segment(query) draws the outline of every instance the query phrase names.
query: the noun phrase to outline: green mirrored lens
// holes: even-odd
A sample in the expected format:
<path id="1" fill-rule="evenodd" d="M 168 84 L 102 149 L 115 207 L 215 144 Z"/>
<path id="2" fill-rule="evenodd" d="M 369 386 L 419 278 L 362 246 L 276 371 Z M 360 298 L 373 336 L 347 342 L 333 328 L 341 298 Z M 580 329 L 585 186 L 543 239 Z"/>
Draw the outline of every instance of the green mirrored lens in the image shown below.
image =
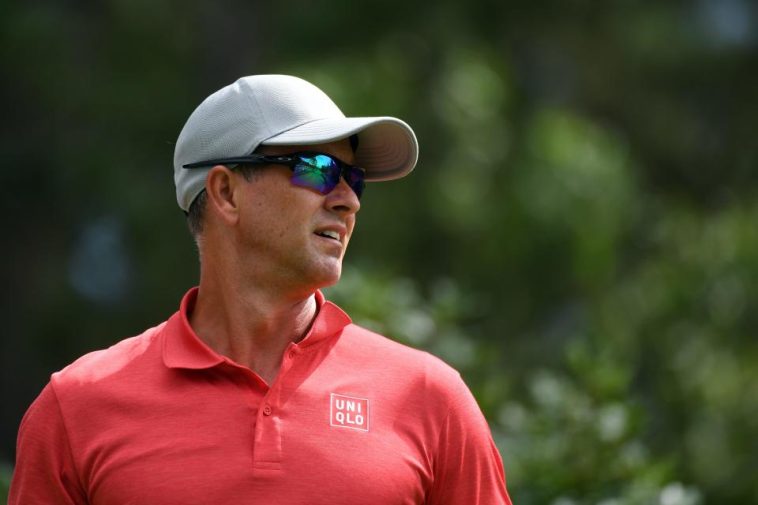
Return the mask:
<path id="1" fill-rule="evenodd" d="M 300 162 L 295 165 L 293 169 L 293 173 L 292 182 L 299 186 L 315 189 L 323 194 L 327 194 L 335 188 L 339 181 L 340 173 L 340 168 L 334 159 L 326 155 L 316 154 L 317 155 L 300 156 Z"/>
<path id="2" fill-rule="evenodd" d="M 362 169 L 342 163 L 341 161 L 326 154 L 299 154 L 295 156 L 299 161 L 292 166 L 293 174 L 291 181 L 296 185 L 303 187 L 314 189 L 325 195 L 332 191 L 339 183 L 341 177 L 344 177 L 349 186 L 360 199 L 365 185 L 364 181 L 365 175 Z"/>

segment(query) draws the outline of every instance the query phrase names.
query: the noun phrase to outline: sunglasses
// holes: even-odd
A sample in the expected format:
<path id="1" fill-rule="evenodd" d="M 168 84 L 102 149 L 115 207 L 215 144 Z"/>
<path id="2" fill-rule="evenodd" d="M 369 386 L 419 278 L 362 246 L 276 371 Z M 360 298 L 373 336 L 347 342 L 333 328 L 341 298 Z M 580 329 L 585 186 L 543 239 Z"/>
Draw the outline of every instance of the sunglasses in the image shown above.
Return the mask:
<path id="1" fill-rule="evenodd" d="M 315 152 L 301 152 L 284 155 L 273 155 L 253 154 L 245 156 L 215 159 L 185 164 L 183 168 L 189 169 L 219 165 L 237 164 L 254 165 L 278 164 L 287 166 L 293 171 L 291 182 L 297 186 L 313 189 L 324 195 L 329 193 L 340 183 L 340 177 L 344 179 L 359 199 L 365 187 L 365 171 L 361 168 L 347 164 L 337 158 L 327 154 Z"/>

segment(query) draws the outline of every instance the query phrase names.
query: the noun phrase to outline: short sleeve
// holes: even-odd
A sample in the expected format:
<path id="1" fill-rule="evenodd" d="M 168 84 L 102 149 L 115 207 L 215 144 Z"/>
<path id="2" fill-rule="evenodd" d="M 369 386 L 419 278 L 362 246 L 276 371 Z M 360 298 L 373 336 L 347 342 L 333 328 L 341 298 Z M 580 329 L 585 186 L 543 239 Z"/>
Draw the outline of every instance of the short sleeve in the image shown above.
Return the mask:
<path id="1" fill-rule="evenodd" d="M 56 395 L 51 384 L 48 384 L 30 407 L 22 420 L 18 433 L 16 463 L 9 494 L 8 505 L 21 505 L 42 503 L 75 505 L 87 503 L 74 467 L 69 442 Z"/>
<path id="2" fill-rule="evenodd" d="M 489 427 L 473 396 L 459 376 L 449 393 L 451 400 L 447 416 L 440 432 L 433 465 L 434 480 L 428 501 L 429 505 L 512 505 L 506 489 L 504 470 L 499 452 L 492 438 Z"/>

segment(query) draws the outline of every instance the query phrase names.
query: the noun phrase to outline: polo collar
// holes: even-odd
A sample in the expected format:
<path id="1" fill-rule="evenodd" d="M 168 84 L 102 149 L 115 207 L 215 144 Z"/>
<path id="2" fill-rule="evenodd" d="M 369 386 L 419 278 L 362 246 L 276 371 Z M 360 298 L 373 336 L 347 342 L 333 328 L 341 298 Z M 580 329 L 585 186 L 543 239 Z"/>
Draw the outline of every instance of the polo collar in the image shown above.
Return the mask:
<path id="1" fill-rule="evenodd" d="M 163 329 L 163 345 L 162 352 L 164 364 L 169 368 L 198 369 L 206 369 L 231 360 L 217 353 L 198 337 L 189 323 L 188 315 L 193 310 L 197 297 L 198 287 L 194 287 L 185 294 L 181 301 L 179 310 L 170 317 Z M 318 308 L 318 312 L 306 336 L 296 345 L 302 349 L 306 349 L 326 339 L 339 335 L 344 327 L 352 322 L 349 316 L 336 305 L 326 300 L 320 291 L 316 291 L 315 295 Z"/>

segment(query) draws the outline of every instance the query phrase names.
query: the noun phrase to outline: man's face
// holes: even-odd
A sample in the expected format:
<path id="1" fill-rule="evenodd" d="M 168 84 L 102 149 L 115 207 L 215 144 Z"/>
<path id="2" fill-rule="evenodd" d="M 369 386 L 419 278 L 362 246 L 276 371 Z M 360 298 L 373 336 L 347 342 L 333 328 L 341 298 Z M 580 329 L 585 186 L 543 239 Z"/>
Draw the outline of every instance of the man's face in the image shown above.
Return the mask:
<path id="1" fill-rule="evenodd" d="M 242 247 L 244 265 L 239 266 L 246 270 L 252 269 L 253 277 L 277 283 L 288 289 L 302 289 L 304 293 L 336 283 L 340 278 L 342 261 L 355 224 L 356 214 L 360 207 L 359 199 L 343 179 L 336 188 L 325 196 L 314 190 L 293 185 L 290 181 L 292 171 L 286 166 L 272 165 L 254 169 L 258 172 L 244 185 L 237 241 Z M 264 146 L 258 151 L 270 155 L 276 155 L 307 151 L 315 151 L 331 155 L 349 164 L 354 164 L 354 156 L 349 141 L 346 139 L 326 144 L 303 146 Z"/>

